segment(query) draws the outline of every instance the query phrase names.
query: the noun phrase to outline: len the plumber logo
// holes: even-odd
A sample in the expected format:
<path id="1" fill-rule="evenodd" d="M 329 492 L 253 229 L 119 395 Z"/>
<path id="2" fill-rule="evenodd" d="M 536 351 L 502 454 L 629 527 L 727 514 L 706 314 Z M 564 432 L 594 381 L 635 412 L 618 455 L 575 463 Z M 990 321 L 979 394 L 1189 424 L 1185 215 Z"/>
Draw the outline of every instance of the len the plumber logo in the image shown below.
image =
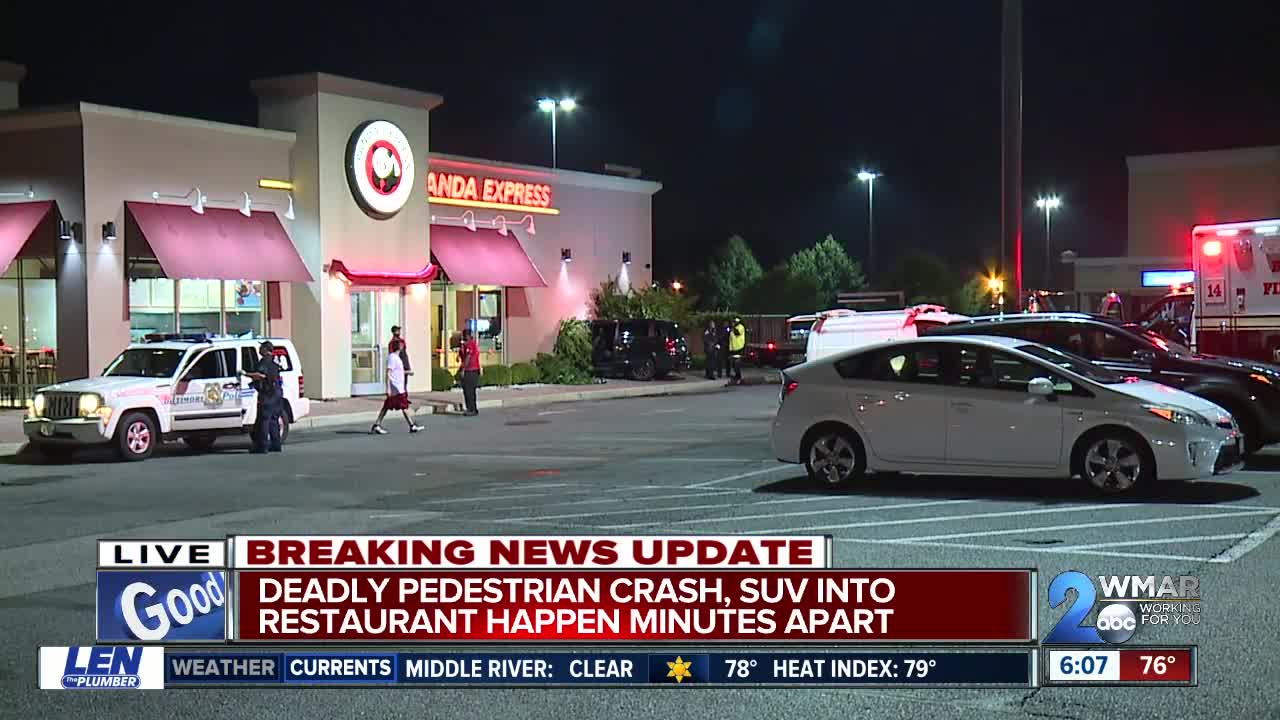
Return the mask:
<path id="1" fill-rule="evenodd" d="M 1044 644 L 1119 644 L 1131 640 L 1140 625 L 1199 625 L 1201 609 L 1200 582 L 1198 576 L 1109 575 L 1097 576 L 1097 583 L 1105 603 L 1092 623 L 1086 620 L 1098 600 L 1098 593 L 1092 579 L 1080 571 L 1067 571 L 1056 576 L 1048 588 L 1048 599 L 1051 607 L 1058 608 L 1068 602 L 1068 591 L 1075 590 L 1075 597 L 1060 620 L 1045 639 Z"/>

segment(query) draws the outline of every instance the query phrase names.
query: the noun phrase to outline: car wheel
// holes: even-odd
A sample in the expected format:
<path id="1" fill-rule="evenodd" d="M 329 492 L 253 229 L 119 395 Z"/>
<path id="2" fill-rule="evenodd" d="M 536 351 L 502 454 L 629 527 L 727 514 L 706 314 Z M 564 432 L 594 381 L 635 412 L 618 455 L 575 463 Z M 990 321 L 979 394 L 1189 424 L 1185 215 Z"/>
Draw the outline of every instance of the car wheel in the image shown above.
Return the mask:
<path id="1" fill-rule="evenodd" d="M 1245 455 L 1252 455 L 1259 451 L 1265 445 L 1262 441 L 1258 423 L 1247 412 L 1239 411 L 1230 407 L 1226 407 L 1229 413 L 1234 417 L 1243 436 L 1243 449 Z"/>
<path id="2" fill-rule="evenodd" d="M 1079 463 L 1079 473 L 1095 490 L 1108 494 L 1128 492 L 1154 474 L 1154 463 L 1145 447 L 1134 436 L 1121 432 L 1109 432 L 1092 437 L 1082 448 Z"/>
<path id="3" fill-rule="evenodd" d="M 217 439 L 215 435 L 210 434 L 208 435 L 195 435 L 184 437 L 183 441 L 187 446 L 196 451 L 203 452 L 207 452 L 212 449 Z"/>
<path id="4" fill-rule="evenodd" d="M 117 452 L 124 461 L 138 461 L 147 459 L 153 454 L 156 444 L 159 440 L 155 423 L 147 414 L 139 412 L 131 412 L 123 416 L 120 421 L 116 432 Z"/>
<path id="5" fill-rule="evenodd" d="M 810 479 L 833 487 L 845 484 L 862 476 L 865 470 L 865 455 L 861 444 L 849 430 L 833 427 L 819 430 L 808 444 L 805 453 L 805 463 Z"/>
<path id="6" fill-rule="evenodd" d="M 40 443 L 33 443 L 32 448 L 36 455 L 46 462 L 65 462 L 70 460 L 74 451 L 73 447 L 59 445 Z"/>
<path id="7" fill-rule="evenodd" d="M 655 364 L 652 358 L 645 358 L 636 364 L 632 365 L 630 371 L 631 379 L 639 381 L 646 381 L 651 380 L 655 377 L 656 369 Z"/>

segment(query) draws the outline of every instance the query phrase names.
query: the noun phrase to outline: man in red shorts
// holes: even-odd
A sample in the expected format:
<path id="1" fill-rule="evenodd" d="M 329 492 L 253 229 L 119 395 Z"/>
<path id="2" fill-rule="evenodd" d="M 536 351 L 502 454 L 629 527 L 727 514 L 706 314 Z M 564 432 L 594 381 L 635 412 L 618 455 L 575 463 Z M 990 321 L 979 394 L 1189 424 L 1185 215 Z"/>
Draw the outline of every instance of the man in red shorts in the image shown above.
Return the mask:
<path id="1" fill-rule="evenodd" d="M 401 344 L 400 339 L 392 339 L 390 343 L 387 364 L 387 396 L 377 419 L 371 429 L 371 433 L 380 435 L 389 433 L 381 424 L 388 411 L 395 410 L 400 410 L 412 434 L 424 429 L 413 421 L 409 414 L 410 403 L 407 388 L 405 367 L 400 354 Z"/>

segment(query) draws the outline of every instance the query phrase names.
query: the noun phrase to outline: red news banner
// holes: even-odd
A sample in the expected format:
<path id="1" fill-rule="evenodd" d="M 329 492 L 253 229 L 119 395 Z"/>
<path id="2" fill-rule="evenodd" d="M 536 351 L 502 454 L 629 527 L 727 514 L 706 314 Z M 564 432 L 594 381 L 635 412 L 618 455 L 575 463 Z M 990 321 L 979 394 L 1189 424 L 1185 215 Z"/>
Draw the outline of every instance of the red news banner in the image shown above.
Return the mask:
<path id="1" fill-rule="evenodd" d="M 773 643 L 800 642 L 1031 642 L 1034 577 L 1030 570 L 830 570 L 829 538 L 706 536 L 672 537 L 401 537 L 235 537 L 231 544 L 238 610 L 236 640 L 276 642 L 610 642 L 684 641 Z"/>

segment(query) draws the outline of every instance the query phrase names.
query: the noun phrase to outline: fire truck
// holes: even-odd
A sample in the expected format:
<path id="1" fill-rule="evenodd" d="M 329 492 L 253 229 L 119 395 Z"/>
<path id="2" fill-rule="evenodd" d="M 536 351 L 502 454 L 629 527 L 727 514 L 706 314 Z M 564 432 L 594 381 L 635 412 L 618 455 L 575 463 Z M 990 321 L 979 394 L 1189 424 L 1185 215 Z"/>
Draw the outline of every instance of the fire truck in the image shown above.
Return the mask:
<path id="1" fill-rule="evenodd" d="M 1195 286 L 1190 339 L 1195 350 L 1201 353 L 1243 358 L 1269 363 L 1280 362 L 1280 219 L 1195 226 L 1192 230 L 1192 247 L 1195 277 Z"/>

